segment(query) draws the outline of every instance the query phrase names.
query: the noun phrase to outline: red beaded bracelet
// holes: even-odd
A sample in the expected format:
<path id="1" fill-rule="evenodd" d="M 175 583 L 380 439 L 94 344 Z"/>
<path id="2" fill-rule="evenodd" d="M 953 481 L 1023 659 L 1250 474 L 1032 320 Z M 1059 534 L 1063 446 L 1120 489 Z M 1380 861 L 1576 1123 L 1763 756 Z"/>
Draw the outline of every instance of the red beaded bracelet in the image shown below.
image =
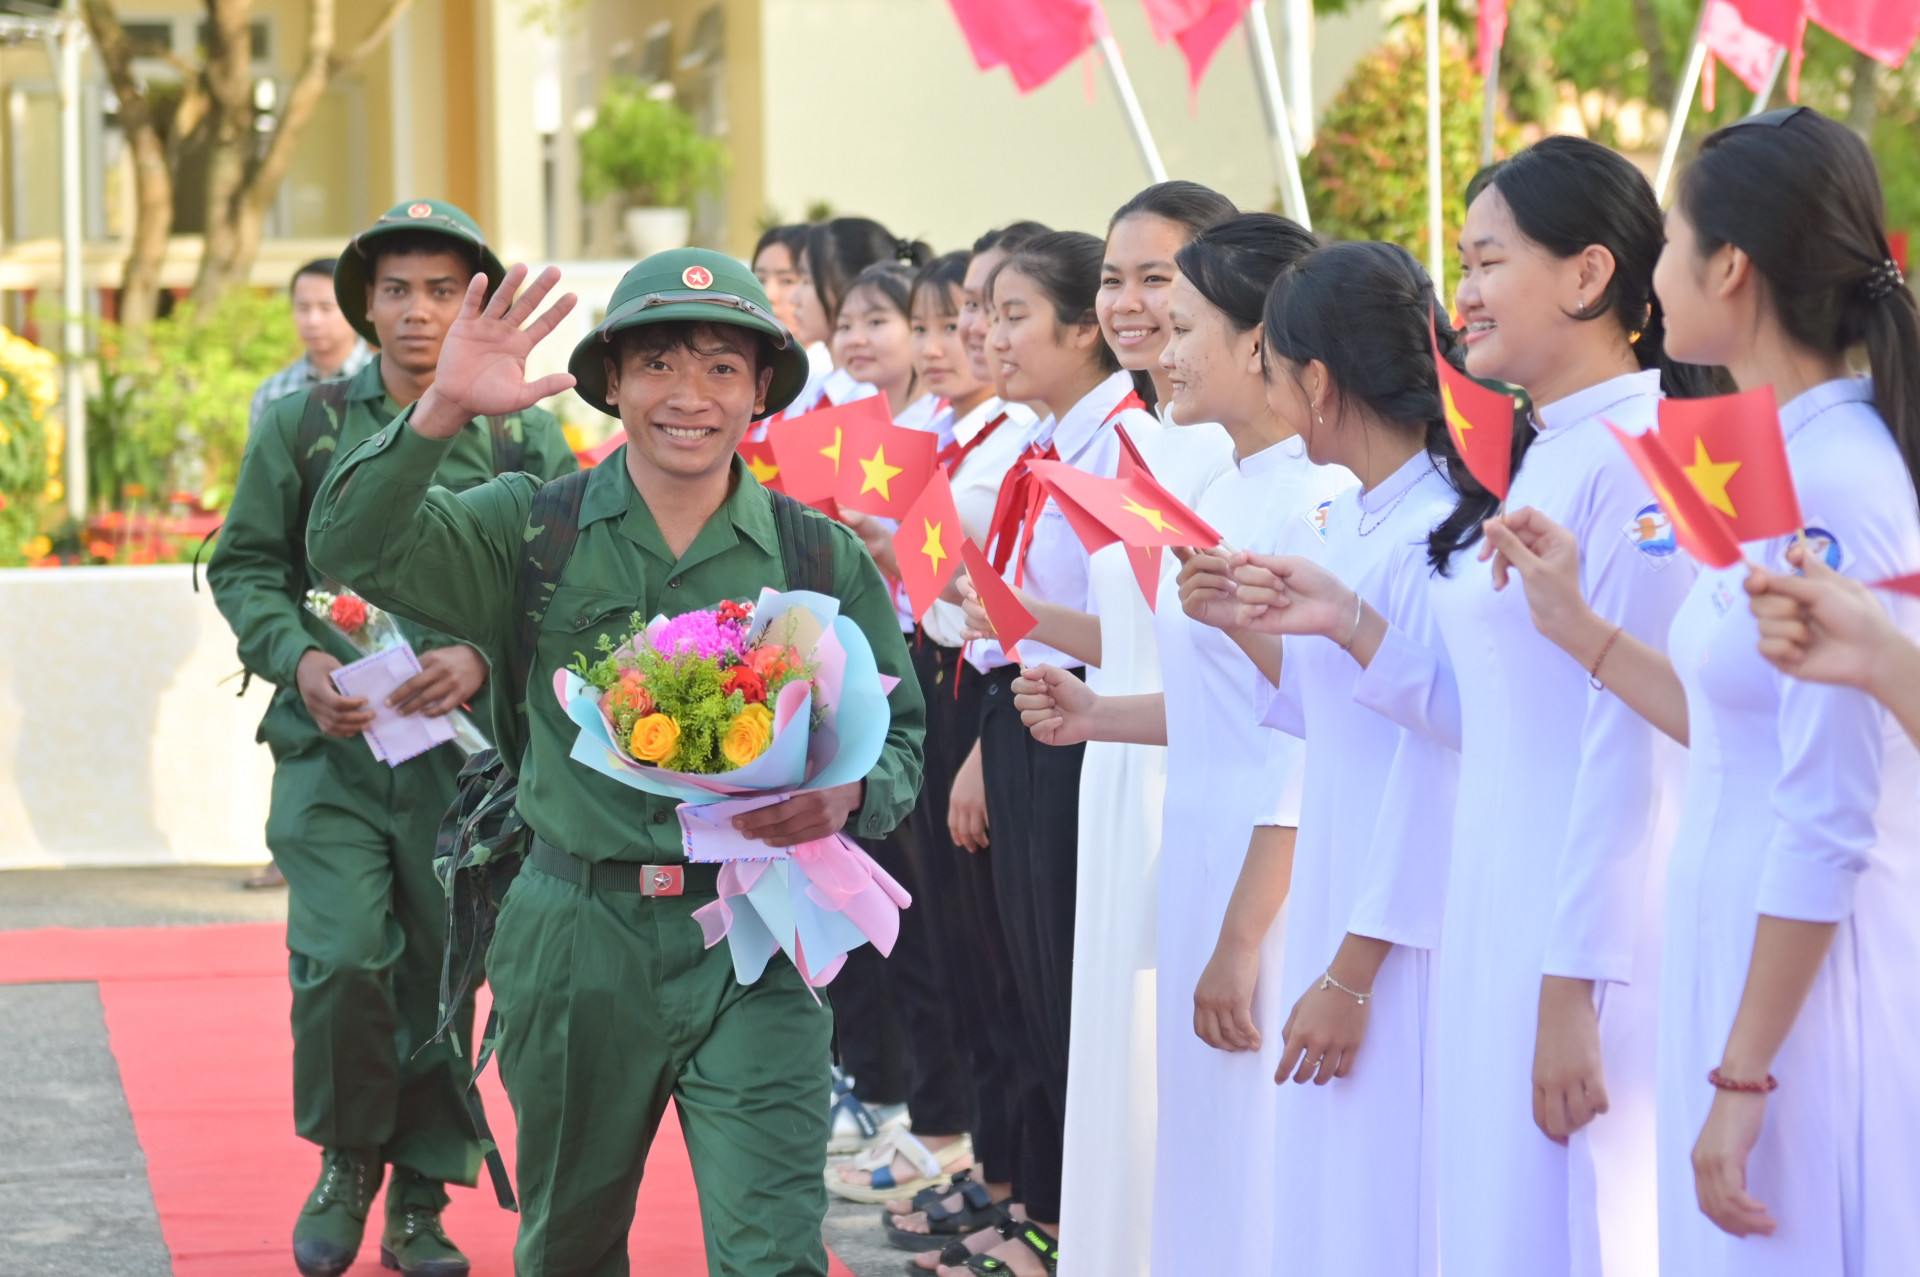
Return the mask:
<path id="1" fill-rule="evenodd" d="M 1768 1093 L 1778 1088 L 1778 1081 L 1771 1073 L 1762 1081 L 1735 1081 L 1723 1077 L 1718 1068 L 1714 1067 L 1708 1072 L 1707 1079 L 1711 1085 L 1718 1089 L 1746 1093 Z"/>

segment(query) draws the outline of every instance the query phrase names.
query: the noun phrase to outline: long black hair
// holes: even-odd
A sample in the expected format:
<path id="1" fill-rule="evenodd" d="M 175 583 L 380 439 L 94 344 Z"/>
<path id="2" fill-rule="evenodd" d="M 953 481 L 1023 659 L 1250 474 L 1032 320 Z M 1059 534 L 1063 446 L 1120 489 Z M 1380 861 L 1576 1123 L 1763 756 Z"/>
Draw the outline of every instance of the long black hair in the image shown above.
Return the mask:
<path id="1" fill-rule="evenodd" d="M 1498 500 L 1475 480 L 1459 456 L 1444 418 L 1429 323 L 1447 362 L 1464 372 L 1464 351 L 1443 308 L 1436 304 L 1432 281 L 1418 261 L 1402 246 L 1378 242 L 1347 242 L 1321 247 L 1281 272 L 1269 293 L 1264 311 L 1264 340 L 1268 354 L 1283 357 L 1298 368 L 1319 359 L 1343 399 L 1361 403 L 1390 427 L 1418 435 L 1461 498 L 1460 506 L 1486 507 L 1474 524 L 1491 512 Z M 1429 563 L 1444 573 L 1459 538 L 1447 532 L 1459 508 L 1429 536 Z"/>
<path id="2" fill-rule="evenodd" d="M 1245 333 L 1262 324 L 1270 287 L 1283 270 L 1320 247 L 1315 236 L 1297 223 L 1274 213 L 1256 212 L 1235 215 L 1206 228 L 1180 248 L 1175 259 L 1180 272 L 1210 304 L 1223 313 L 1237 332 Z"/>
<path id="3" fill-rule="evenodd" d="M 899 238 L 876 220 L 858 217 L 842 217 L 809 226 L 805 248 L 806 269 L 825 313 L 829 328 L 837 322 L 838 315 L 854 279 L 869 266 L 879 262 L 897 261 L 915 269 L 933 258 L 933 250 L 923 242 Z"/>
<path id="4" fill-rule="evenodd" d="M 1205 185 L 1187 180 L 1175 179 L 1150 185 L 1125 202 L 1109 220 L 1108 237 L 1122 221 L 1137 216 L 1153 216 L 1174 223 L 1183 229 L 1189 241 L 1211 227 L 1235 216 L 1239 211 L 1230 199 Z M 1157 392 L 1149 371 L 1137 370 L 1130 373 L 1135 392 L 1150 409 L 1157 407 Z"/>
<path id="5" fill-rule="evenodd" d="M 1765 282 L 1773 313 L 1791 340 L 1823 355 L 1838 356 L 1863 343 L 1870 361 L 1876 406 L 1902 451 L 1910 478 L 1920 480 L 1920 309 L 1894 263 L 1885 232 L 1883 195 L 1871 152 L 1851 130 L 1805 107 L 1750 118 L 1709 135 L 1681 181 L 1677 202 L 1692 225 L 1703 257 L 1730 243 L 1746 254 Z"/>
<path id="6" fill-rule="evenodd" d="M 971 254 L 975 256 L 994 250 L 1010 253 L 1015 251 L 1037 237 L 1052 233 L 1052 228 L 1034 220 L 1020 220 L 999 228 L 991 229 L 976 238 L 971 247 Z"/>
<path id="7" fill-rule="evenodd" d="M 1100 284 L 1105 245 L 1100 238 L 1083 232 L 1065 231 L 1036 236 L 999 263 L 987 278 L 987 292 L 990 297 L 999 276 L 1012 270 L 1032 279 L 1052 305 L 1056 320 L 1062 327 L 1097 322 L 1095 304 Z M 1117 356 L 1103 339 L 1095 343 L 1093 354 L 1104 374 L 1120 370 Z"/>
<path id="8" fill-rule="evenodd" d="M 920 302 L 923 292 L 930 297 L 938 314 L 953 315 L 958 313 L 953 301 L 953 294 L 962 288 L 971 256 L 968 251 L 955 251 L 938 257 L 919 269 L 912 278 L 909 299 L 909 316 L 911 305 Z"/>

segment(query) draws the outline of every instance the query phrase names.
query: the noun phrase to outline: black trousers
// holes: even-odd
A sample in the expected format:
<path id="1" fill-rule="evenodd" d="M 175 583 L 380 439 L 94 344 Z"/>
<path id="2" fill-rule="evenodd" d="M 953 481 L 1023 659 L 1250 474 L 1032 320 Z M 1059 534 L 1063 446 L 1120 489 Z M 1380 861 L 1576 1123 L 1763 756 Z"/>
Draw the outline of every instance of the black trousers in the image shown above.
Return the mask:
<path id="1" fill-rule="evenodd" d="M 1018 670 L 1006 666 L 987 675 L 980 727 L 995 887 L 1026 1031 L 1016 1043 L 1024 1057 L 1020 1080 L 1020 1147 L 1014 1193 L 1037 1223 L 1058 1223 L 1068 1060 L 1077 859 L 1078 793 L 1084 746 L 1052 747 L 1034 742 L 1014 706 L 1010 685 Z"/>
<path id="2" fill-rule="evenodd" d="M 976 1161 L 986 1182 L 1009 1182 L 1014 1176 L 1017 1144 L 1014 1102 L 1019 1055 L 1013 1042 L 1025 1030 L 994 889 L 992 848 L 971 854 L 951 841 L 947 810 L 953 779 L 977 740 L 985 678 L 953 649 L 921 637 L 912 653 L 927 708 L 924 785 L 909 821 L 922 895 L 916 899 L 917 925 L 929 930 L 937 974 L 950 1002 L 955 1057 L 970 1086 L 969 1123 Z"/>

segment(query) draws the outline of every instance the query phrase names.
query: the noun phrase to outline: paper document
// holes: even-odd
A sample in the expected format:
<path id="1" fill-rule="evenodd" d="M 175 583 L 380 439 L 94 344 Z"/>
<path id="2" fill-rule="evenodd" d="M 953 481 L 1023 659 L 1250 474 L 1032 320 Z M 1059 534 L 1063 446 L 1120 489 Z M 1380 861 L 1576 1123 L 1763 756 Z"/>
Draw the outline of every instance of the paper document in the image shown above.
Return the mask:
<path id="1" fill-rule="evenodd" d="M 376 758 L 393 767 L 453 738 L 456 730 L 446 717 L 401 714 L 386 704 L 388 696 L 423 669 L 409 644 L 403 642 L 336 670 L 330 676 L 342 696 L 365 698 L 376 718 L 363 734 Z"/>

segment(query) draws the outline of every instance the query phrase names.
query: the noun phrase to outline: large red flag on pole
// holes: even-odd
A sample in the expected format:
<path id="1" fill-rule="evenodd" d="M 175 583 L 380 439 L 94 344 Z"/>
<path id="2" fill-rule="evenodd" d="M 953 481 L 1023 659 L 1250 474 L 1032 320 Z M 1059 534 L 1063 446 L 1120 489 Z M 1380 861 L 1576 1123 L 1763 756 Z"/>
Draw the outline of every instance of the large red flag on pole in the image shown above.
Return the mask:
<path id="1" fill-rule="evenodd" d="M 1005 64 L 1022 94 L 1042 86 L 1095 43 L 1105 26 L 1095 0 L 949 0 L 978 66 L 984 70 Z"/>
<path id="2" fill-rule="evenodd" d="M 1477 16 L 1477 58 L 1481 76 L 1490 78 L 1495 74 L 1507 24 L 1506 0 L 1480 0 Z"/>
<path id="3" fill-rule="evenodd" d="M 1178 44 L 1188 65 L 1190 89 L 1196 91 L 1212 59 L 1247 9 L 1250 0 L 1142 0 L 1154 37 L 1161 42 L 1172 41 Z"/>
<path id="4" fill-rule="evenodd" d="M 1920 37 L 1920 3 L 1915 0 L 1806 0 L 1807 15 L 1815 22 L 1848 44 L 1891 67 L 1899 67 Z"/>

